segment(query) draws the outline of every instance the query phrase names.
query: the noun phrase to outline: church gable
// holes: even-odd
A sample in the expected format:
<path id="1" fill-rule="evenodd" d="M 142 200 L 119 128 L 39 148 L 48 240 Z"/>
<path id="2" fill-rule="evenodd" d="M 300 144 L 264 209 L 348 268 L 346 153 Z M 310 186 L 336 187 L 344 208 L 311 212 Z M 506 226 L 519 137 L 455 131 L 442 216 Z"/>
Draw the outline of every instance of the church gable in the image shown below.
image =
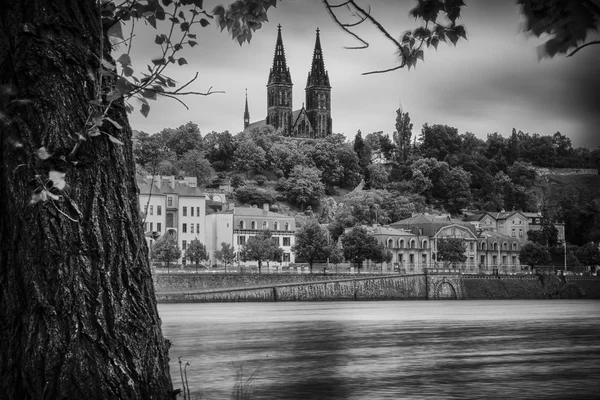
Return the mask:
<path id="1" fill-rule="evenodd" d="M 314 131 L 307 114 L 305 108 L 302 108 L 295 117 L 293 122 L 292 135 L 290 136 L 299 137 L 306 137 L 304 138 L 314 137 Z"/>

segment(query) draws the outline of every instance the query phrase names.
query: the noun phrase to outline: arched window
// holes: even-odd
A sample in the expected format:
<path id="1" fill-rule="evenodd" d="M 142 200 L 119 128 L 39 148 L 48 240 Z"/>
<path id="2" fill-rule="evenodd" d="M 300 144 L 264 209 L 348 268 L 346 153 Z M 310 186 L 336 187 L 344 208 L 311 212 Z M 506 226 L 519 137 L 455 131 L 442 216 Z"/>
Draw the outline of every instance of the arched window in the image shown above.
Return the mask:
<path id="1" fill-rule="evenodd" d="M 289 229 L 289 224 L 287 221 L 285 224 L 285 231 L 288 231 Z"/>
<path id="2" fill-rule="evenodd" d="M 251 228 L 252 230 L 256 230 L 256 223 L 255 221 L 251 221 Z"/>
<path id="3" fill-rule="evenodd" d="M 507 250 L 508 248 L 508 244 L 505 242 L 503 242 L 502 247 L 503 250 Z"/>
<path id="4" fill-rule="evenodd" d="M 239 227 L 240 229 L 244 229 L 244 222 L 242 219 L 239 223 Z"/>
<path id="5" fill-rule="evenodd" d="M 263 221 L 262 224 L 262 230 L 266 230 L 268 229 L 268 225 L 266 221 Z"/>
<path id="6" fill-rule="evenodd" d="M 486 242 L 481 242 L 481 250 L 487 250 Z"/>
<path id="7" fill-rule="evenodd" d="M 401 239 L 399 241 L 399 248 L 403 249 L 405 245 L 404 241 L 405 240 Z"/>
<path id="8" fill-rule="evenodd" d="M 427 249 L 428 247 L 428 242 L 427 240 L 423 240 L 422 243 L 422 247 L 423 249 Z"/>
<path id="9" fill-rule="evenodd" d="M 278 229 L 278 223 L 276 220 L 273 224 L 273 228 L 276 232 Z"/>
<path id="10" fill-rule="evenodd" d="M 393 239 L 389 238 L 388 238 L 386 242 L 386 247 L 389 248 L 393 247 Z"/>
<path id="11" fill-rule="evenodd" d="M 494 251 L 498 250 L 498 246 L 497 242 L 494 242 L 493 245 L 493 249 Z"/>
<path id="12" fill-rule="evenodd" d="M 415 248 L 415 243 L 414 239 L 412 240 L 410 240 L 410 247 L 411 249 Z"/>
<path id="13" fill-rule="evenodd" d="M 515 251 L 517 250 L 517 245 L 518 244 L 514 243 L 512 245 L 512 250 Z"/>

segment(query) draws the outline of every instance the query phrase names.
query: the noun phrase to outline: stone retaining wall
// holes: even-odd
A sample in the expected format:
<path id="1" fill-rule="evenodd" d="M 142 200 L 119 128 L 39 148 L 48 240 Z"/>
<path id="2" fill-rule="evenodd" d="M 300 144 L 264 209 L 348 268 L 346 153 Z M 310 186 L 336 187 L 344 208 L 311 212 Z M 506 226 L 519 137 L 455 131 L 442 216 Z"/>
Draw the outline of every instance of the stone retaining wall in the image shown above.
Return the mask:
<path id="1" fill-rule="evenodd" d="M 264 275 L 222 275 L 162 276 L 157 279 L 163 285 L 161 290 L 157 289 L 158 302 L 206 302 L 299 301 L 362 300 L 457 299 L 476 300 L 514 299 L 575 298 L 600 298 L 600 277 L 514 276 L 494 276 L 449 274 L 368 276 L 362 275 L 337 275 L 315 274 L 308 275 L 266 274 Z"/>

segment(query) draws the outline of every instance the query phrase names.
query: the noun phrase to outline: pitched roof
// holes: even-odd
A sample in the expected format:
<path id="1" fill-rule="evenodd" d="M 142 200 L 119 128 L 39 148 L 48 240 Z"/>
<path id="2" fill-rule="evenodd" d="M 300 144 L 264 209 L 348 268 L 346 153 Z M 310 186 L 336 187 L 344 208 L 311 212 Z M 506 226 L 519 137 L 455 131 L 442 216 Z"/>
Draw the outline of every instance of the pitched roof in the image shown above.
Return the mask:
<path id="1" fill-rule="evenodd" d="M 281 218 L 288 218 L 293 220 L 295 218 L 288 215 L 276 213 L 275 212 L 267 211 L 261 208 L 247 207 L 236 207 L 234 210 L 234 215 L 238 216 L 247 217 L 258 217 Z"/>
<path id="2" fill-rule="evenodd" d="M 423 235 L 429 236 L 433 236 L 443 227 L 451 225 L 457 225 L 462 226 L 470 230 L 475 236 L 476 232 L 475 227 L 470 223 L 448 217 L 443 217 L 424 214 L 418 214 L 413 217 L 398 221 L 390 224 L 390 227 L 404 229 L 408 229 L 419 228 L 422 232 Z"/>
<path id="3" fill-rule="evenodd" d="M 169 185 L 161 185 L 161 188 L 158 187 L 155 182 L 152 186 L 146 180 L 142 181 L 138 180 L 138 186 L 141 195 L 157 195 L 176 194 L 180 196 L 205 197 L 205 195 L 202 189 L 197 187 L 191 187 L 187 185 L 176 182 L 174 189 Z"/>

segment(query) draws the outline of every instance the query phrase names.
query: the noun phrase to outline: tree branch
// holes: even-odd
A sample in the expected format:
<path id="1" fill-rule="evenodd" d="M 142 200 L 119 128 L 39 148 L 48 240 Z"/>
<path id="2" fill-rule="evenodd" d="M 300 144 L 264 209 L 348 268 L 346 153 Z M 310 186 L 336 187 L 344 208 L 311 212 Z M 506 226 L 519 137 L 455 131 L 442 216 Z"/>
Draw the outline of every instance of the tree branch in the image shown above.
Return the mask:
<path id="1" fill-rule="evenodd" d="M 582 45 L 578 47 L 569 54 L 568 53 L 567 57 L 570 57 L 577 53 L 577 52 L 585 47 L 592 45 L 600 44 L 600 40 L 598 41 L 592 41 Z"/>

